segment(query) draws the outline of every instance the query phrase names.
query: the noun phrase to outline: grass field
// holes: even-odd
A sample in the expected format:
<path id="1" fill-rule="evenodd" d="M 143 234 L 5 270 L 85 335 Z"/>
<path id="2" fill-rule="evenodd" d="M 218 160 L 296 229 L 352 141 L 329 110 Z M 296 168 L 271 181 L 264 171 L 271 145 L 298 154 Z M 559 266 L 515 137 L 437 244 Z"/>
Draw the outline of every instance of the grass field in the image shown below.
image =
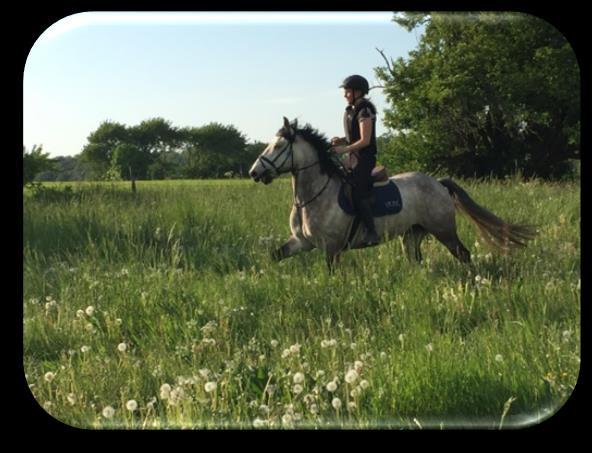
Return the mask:
<path id="1" fill-rule="evenodd" d="M 323 255 L 315 250 L 274 264 L 268 252 L 289 236 L 290 184 L 285 178 L 265 187 L 248 181 L 207 181 L 137 182 L 138 192 L 132 195 L 128 184 L 46 184 L 39 193 L 24 192 L 23 271 L 24 372 L 33 396 L 53 417 L 69 425 L 84 428 L 379 428 L 520 427 L 543 421 L 560 408 L 576 384 L 580 360 L 580 200 L 578 183 L 456 180 L 476 201 L 506 220 L 538 224 L 540 234 L 527 248 L 506 256 L 487 250 L 466 218 L 458 215 L 459 236 L 473 254 L 473 266 L 463 266 L 433 237 L 423 242 L 424 263 L 412 264 L 405 259 L 398 239 L 376 248 L 346 252 L 337 273 L 328 274 Z"/>

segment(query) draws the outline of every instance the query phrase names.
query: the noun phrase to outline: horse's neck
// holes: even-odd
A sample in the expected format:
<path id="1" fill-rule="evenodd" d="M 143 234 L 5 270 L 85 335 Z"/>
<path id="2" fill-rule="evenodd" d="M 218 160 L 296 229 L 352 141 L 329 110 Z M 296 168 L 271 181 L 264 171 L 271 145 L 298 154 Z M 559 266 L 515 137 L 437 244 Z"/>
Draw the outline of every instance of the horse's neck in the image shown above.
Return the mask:
<path id="1" fill-rule="evenodd" d="M 334 189 L 334 186 L 338 187 L 338 180 L 335 176 L 331 177 L 327 174 L 320 173 L 320 163 L 313 167 L 303 170 L 292 177 L 292 186 L 294 199 L 297 204 L 305 204 L 316 197 L 325 197 L 330 196 Z M 332 181 L 327 181 L 329 177 Z"/>

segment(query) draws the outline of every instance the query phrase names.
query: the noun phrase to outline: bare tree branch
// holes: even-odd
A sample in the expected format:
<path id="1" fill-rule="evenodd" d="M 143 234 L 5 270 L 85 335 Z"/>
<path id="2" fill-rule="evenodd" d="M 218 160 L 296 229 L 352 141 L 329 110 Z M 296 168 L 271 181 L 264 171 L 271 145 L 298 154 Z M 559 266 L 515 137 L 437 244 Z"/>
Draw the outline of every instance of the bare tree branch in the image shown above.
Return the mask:
<path id="1" fill-rule="evenodd" d="M 377 48 L 376 49 L 380 54 L 384 60 L 391 75 L 394 77 L 395 75 L 392 67 L 386 56 L 385 56 L 383 51 Z"/>

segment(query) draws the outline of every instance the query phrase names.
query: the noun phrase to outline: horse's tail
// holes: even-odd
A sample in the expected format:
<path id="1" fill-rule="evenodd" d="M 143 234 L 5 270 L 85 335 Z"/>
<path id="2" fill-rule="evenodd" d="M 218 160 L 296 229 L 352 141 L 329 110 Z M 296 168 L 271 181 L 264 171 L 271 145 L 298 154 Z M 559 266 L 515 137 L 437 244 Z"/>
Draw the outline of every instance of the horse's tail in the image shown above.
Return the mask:
<path id="1" fill-rule="evenodd" d="M 506 251 L 516 247 L 525 247 L 527 241 L 533 239 L 537 233 L 535 226 L 523 224 L 512 224 L 504 221 L 488 210 L 476 203 L 460 186 L 450 179 L 446 178 L 438 181 L 446 187 L 454 201 L 456 208 L 465 213 L 478 229 L 482 237 L 488 244 L 502 249 Z"/>

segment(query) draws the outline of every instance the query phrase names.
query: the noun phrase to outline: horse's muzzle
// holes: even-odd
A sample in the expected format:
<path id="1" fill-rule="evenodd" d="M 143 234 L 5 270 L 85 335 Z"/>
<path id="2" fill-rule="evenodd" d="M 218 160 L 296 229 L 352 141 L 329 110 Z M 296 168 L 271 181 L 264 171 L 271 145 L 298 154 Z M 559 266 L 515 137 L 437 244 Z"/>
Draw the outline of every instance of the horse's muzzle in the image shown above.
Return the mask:
<path id="1" fill-rule="evenodd" d="M 270 183 L 273 179 L 273 178 L 267 170 L 260 174 L 256 171 L 254 170 L 250 172 L 250 176 L 256 183 L 260 181 L 264 184 L 266 185 Z"/>

